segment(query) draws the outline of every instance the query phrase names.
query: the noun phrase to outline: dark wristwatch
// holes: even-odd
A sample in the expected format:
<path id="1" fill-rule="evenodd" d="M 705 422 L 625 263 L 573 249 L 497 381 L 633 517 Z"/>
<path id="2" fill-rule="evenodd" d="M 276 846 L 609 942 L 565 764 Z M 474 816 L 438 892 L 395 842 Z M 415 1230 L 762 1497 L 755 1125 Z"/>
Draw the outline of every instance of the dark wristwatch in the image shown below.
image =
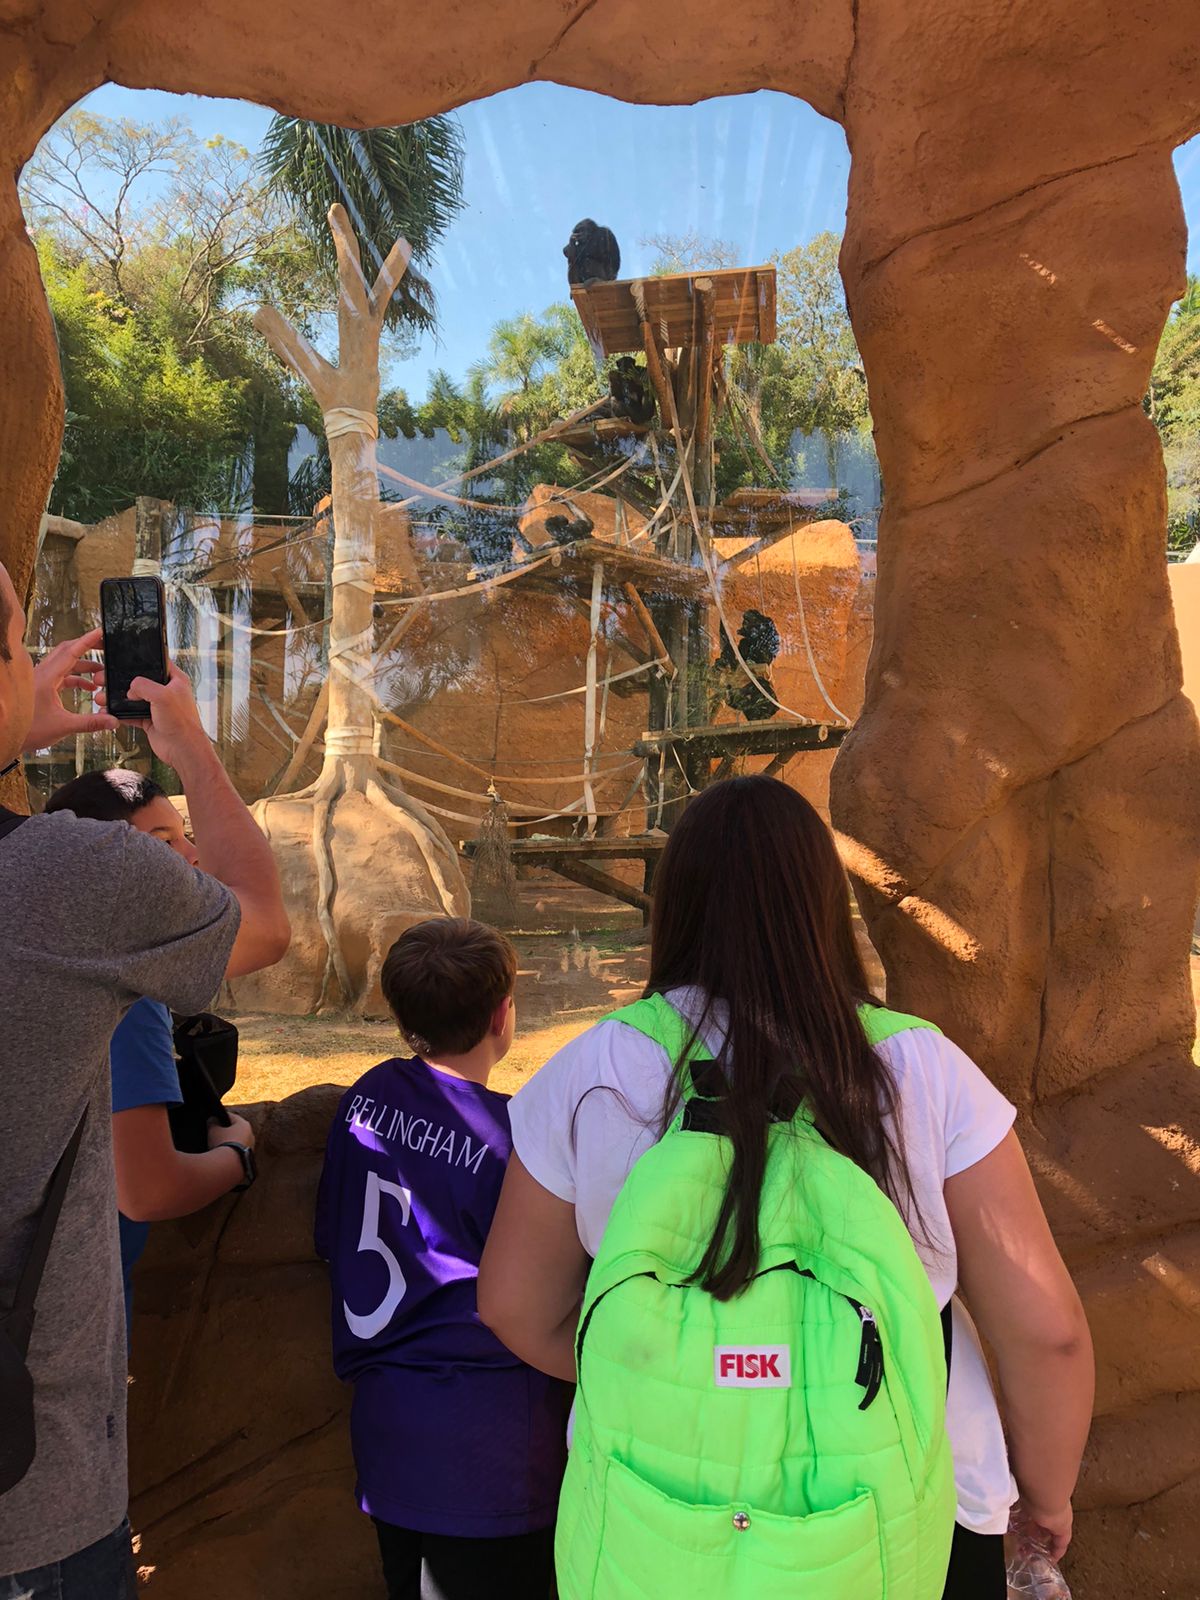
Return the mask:
<path id="1" fill-rule="evenodd" d="M 236 1151 L 240 1157 L 244 1176 L 243 1181 L 228 1192 L 242 1192 L 248 1189 L 255 1182 L 257 1175 L 256 1163 L 253 1151 L 243 1144 L 233 1141 L 226 1141 L 211 1148 L 230 1148 Z"/>

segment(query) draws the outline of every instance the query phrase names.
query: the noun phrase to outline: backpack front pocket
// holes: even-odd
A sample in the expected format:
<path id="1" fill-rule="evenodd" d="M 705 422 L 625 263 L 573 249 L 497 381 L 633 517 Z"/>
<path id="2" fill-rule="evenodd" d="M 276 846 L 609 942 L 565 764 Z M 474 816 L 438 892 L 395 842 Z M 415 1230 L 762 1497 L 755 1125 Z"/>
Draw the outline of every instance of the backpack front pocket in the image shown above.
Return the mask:
<path id="1" fill-rule="evenodd" d="M 609 1460 L 604 1479 L 600 1556 L 592 1592 L 595 1600 L 710 1600 L 851 1600 L 883 1600 L 883 1561 L 875 1501 L 867 1489 L 838 1507 L 793 1517 L 759 1510 L 741 1501 L 715 1505 L 687 1503 L 662 1492 L 618 1460 Z"/>

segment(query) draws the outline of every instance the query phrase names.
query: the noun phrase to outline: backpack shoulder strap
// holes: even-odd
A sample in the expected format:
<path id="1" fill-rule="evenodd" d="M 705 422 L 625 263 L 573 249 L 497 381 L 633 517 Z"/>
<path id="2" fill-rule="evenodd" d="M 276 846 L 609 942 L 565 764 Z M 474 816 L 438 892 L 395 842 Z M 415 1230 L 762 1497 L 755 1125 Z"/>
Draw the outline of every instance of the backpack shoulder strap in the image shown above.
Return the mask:
<path id="1" fill-rule="evenodd" d="M 14 1299 L 5 1319 L 10 1336 L 24 1359 L 27 1354 L 33 1328 L 36 1299 L 80 1145 L 89 1109 L 86 1105 L 77 1124 L 52 1174 L 32 1241 L 23 1264 Z"/>
<path id="2" fill-rule="evenodd" d="M 869 1044 L 873 1047 L 902 1032 L 918 1029 L 942 1033 L 936 1025 L 918 1017 L 890 1010 L 882 1005 L 865 1004 L 858 1007 L 859 1018 Z"/>
<path id="3" fill-rule="evenodd" d="M 632 1027 L 661 1046 L 674 1062 L 679 1059 L 690 1032 L 690 1023 L 660 994 L 656 993 L 613 1011 L 600 1020 L 621 1022 Z M 941 1033 L 936 1025 L 915 1016 L 890 1010 L 882 1005 L 865 1004 L 858 1007 L 859 1018 L 869 1043 L 874 1046 L 901 1032 L 918 1029 Z M 700 1039 L 693 1044 L 691 1055 L 696 1060 L 711 1059 L 711 1053 Z"/>
<path id="4" fill-rule="evenodd" d="M 609 1013 L 601 1021 L 617 1021 L 633 1028 L 662 1047 L 674 1064 L 680 1059 L 692 1031 L 690 1023 L 660 994 L 656 993 Z M 691 1060 L 711 1060 L 711 1052 L 701 1039 L 695 1039 L 688 1054 Z"/>

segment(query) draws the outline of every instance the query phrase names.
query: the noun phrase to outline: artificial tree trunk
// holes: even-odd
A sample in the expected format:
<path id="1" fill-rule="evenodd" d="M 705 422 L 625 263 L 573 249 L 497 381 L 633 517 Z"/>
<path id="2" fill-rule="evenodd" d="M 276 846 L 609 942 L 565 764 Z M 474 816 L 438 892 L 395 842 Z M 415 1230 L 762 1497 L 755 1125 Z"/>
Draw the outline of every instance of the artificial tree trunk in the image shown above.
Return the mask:
<path id="1" fill-rule="evenodd" d="M 358 246 L 344 208 L 335 204 L 328 213 L 339 265 L 339 364 L 330 363 L 272 307 L 259 308 L 254 322 L 282 361 L 308 386 L 322 410 L 332 466 L 333 559 L 329 631 L 328 710 L 322 769 L 316 781 L 304 790 L 259 801 L 255 812 L 270 837 L 279 807 L 289 812 L 294 835 L 296 805 L 311 809 L 311 851 L 316 867 L 316 913 L 327 955 L 318 1008 L 356 1006 L 370 1010 L 384 944 L 381 932 L 429 913 L 466 914 L 470 902 L 455 850 L 436 821 L 380 769 L 376 755 L 374 620 L 377 525 L 381 512 L 376 461 L 379 343 L 386 309 L 408 265 L 410 246 L 398 238 L 371 286 L 363 275 Z M 389 827 L 383 845 L 351 861 L 337 861 L 338 820 L 362 835 L 364 802 Z M 431 904 L 413 906 L 412 848 L 432 888 Z M 406 881 L 398 887 L 395 914 L 388 916 L 388 874 L 397 867 Z M 405 576 L 417 588 L 416 565 L 408 547 Z M 285 872 L 299 894 L 303 873 Z M 390 848 L 401 839 L 409 842 L 408 854 Z"/>

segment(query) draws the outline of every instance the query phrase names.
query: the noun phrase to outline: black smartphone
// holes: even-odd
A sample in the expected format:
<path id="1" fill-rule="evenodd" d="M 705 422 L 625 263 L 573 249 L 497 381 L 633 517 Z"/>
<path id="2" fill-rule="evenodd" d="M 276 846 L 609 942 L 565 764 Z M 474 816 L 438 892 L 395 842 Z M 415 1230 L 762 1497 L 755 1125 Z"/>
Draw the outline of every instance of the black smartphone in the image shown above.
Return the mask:
<path id="1" fill-rule="evenodd" d="M 151 711 L 148 702 L 129 698 L 130 681 L 141 676 L 165 684 L 169 674 L 166 629 L 165 597 L 162 582 L 154 576 L 104 578 L 100 586 L 107 706 L 111 714 L 122 719 L 147 719 Z"/>

